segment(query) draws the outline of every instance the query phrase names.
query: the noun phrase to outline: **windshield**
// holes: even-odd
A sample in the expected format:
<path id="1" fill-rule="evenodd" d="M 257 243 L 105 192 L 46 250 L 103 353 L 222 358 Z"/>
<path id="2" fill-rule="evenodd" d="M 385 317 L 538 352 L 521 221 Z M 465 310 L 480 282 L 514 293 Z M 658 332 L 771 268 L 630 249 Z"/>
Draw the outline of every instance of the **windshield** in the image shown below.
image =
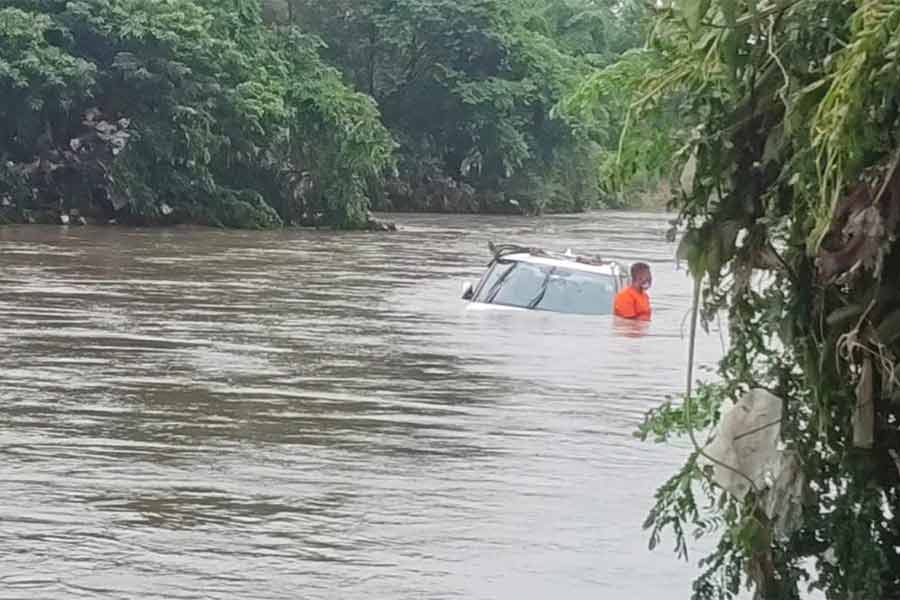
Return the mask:
<path id="1" fill-rule="evenodd" d="M 598 315 L 611 313 L 616 289 L 615 279 L 610 275 L 570 269 L 564 267 L 518 262 L 505 263 L 497 262 L 486 276 L 475 301 L 557 312 Z"/>

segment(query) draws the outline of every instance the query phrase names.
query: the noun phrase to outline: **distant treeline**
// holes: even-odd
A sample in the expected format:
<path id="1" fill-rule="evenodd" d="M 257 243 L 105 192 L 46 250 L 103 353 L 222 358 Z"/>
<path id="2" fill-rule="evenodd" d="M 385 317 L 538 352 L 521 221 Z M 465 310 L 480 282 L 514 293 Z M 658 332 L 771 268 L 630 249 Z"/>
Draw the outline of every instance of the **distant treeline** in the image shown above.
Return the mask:
<path id="1" fill-rule="evenodd" d="M 269 0 L 10 0 L 0 11 L 0 221 L 41 221 L 64 218 L 142 223 L 192 222 L 241 227 L 267 227 L 288 224 L 360 227 L 367 223 L 367 209 L 538 213 L 546 211 L 576 211 L 623 202 L 605 183 L 604 168 L 621 131 L 625 108 L 611 102 L 604 121 L 589 123 L 565 108 L 567 100 L 584 80 L 641 43 L 642 3 L 617 0 Z"/>

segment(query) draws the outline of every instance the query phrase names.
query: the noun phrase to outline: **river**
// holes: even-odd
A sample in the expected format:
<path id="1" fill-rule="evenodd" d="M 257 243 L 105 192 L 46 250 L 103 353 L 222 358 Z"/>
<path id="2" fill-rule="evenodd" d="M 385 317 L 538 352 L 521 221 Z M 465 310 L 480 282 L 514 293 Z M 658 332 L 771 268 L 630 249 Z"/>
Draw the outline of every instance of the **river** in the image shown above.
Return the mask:
<path id="1" fill-rule="evenodd" d="M 402 231 L 390 234 L 295 231 L 259 232 L 183 229 L 0 227 L 0 598 L 281 599 L 686 599 L 696 568 L 671 556 L 669 539 L 652 554 L 641 526 L 656 487 L 681 463 L 686 448 L 641 443 L 631 435 L 647 410 L 683 388 L 687 353 L 682 323 L 690 305 L 690 280 L 673 265 L 674 245 L 665 242 L 666 214 L 596 213 L 586 216 L 533 218 L 394 215 Z M 487 241 L 515 241 L 652 263 L 654 321 L 644 329 L 611 319 L 531 312 L 466 311 L 459 297 L 462 280 L 476 280 L 487 259 Z M 722 352 L 718 334 L 699 339 L 698 359 L 711 364 Z"/>

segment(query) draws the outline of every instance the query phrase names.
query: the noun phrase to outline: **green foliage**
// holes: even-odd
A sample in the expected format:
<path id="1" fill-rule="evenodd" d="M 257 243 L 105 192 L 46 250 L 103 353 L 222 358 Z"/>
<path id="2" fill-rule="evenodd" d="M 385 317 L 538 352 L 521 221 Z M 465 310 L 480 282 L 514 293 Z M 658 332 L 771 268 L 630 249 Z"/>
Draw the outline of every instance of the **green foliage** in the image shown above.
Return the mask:
<path id="1" fill-rule="evenodd" d="M 626 51 L 643 45 L 645 32 L 643 28 L 646 4 L 638 0 L 529 0 L 522 3 L 530 27 L 555 40 L 558 46 L 567 53 L 581 57 L 597 67 L 602 67 L 616 61 Z"/>
<path id="2" fill-rule="evenodd" d="M 7 197 L 22 185 L 37 190 L 31 198 L 16 196 L 19 213 L 77 208 L 85 213 L 139 222 L 189 219 L 230 226 L 262 227 L 280 225 L 283 220 L 354 227 L 365 222 L 366 182 L 391 166 L 392 142 L 370 100 L 346 88 L 338 72 L 320 62 L 317 42 L 292 30 L 274 32 L 262 23 L 258 3 L 247 0 L 105 0 L 68 2 L 30 1 L 0 11 L 0 157 L 13 164 L 0 182 Z"/>
<path id="3" fill-rule="evenodd" d="M 588 66 L 618 51 L 614 44 L 627 44 L 625 30 L 637 31 L 638 16 L 626 25 L 627 10 L 616 11 L 621 2 L 598 4 L 590 0 L 542 2 L 531 0 L 342 0 L 326 3 L 310 0 L 291 0 L 279 8 L 273 3 L 270 11 L 274 19 L 292 19 L 315 32 L 328 44 L 325 54 L 358 88 L 376 99 L 385 121 L 399 143 L 399 181 L 389 188 L 385 201 L 396 207 L 435 206 L 434 197 L 439 195 L 450 208 L 507 211 L 582 210 L 600 202 L 596 167 L 579 162 L 576 176 L 569 167 L 571 157 L 600 158 L 593 142 L 577 134 L 571 124 L 554 117 L 552 109 L 584 75 Z"/>
<path id="4" fill-rule="evenodd" d="M 355 227 L 365 223 L 368 206 L 510 212 L 570 211 L 623 201 L 611 192 L 610 136 L 589 136 L 570 119 L 558 118 L 553 109 L 594 66 L 604 66 L 639 41 L 644 6 L 636 0 L 341 0 L 325 3 L 306 0 L 72 0 L 12 0 L 4 5 L 0 36 L 0 155 L 14 164 L 0 183 L 0 194 L 13 198 L 20 218 L 76 208 L 95 217 L 144 222 L 168 222 L 186 219 L 235 224 L 243 214 L 248 227 L 284 222 Z M 274 219 L 244 192 L 254 192 L 280 216 Z M 16 191 L 21 187 L 38 190 L 27 199 Z M 646 160 L 636 151 L 632 164 Z M 327 67 L 320 54 L 339 69 Z"/>
<path id="5" fill-rule="evenodd" d="M 694 391 L 689 408 L 683 400 L 679 405 L 669 400 L 648 412 L 635 435 L 644 442 L 651 437 L 657 444 L 669 441 L 672 436 L 687 436 L 689 431 L 706 431 L 719 419 L 721 407 L 728 391 L 722 384 L 704 383 Z"/>
<path id="6" fill-rule="evenodd" d="M 685 231 L 679 251 L 695 277 L 706 280 L 701 299 L 704 320 L 728 313 L 729 349 L 720 364 L 715 395 L 697 394 L 690 413 L 669 403 L 651 414 L 639 434 L 659 439 L 716 425 L 720 397 L 735 399 L 750 387 L 762 387 L 785 399 L 782 442 L 799 456 L 806 482 L 801 520 L 786 531 L 778 531 L 761 506 L 765 491 L 751 492 L 741 504 L 709 483 L 693 455 L 683 470 L 661 488 L 647 524 L 655 545 L 663 529 L 674 533 L 678 552 L 683 552 L 688 531 L 718 534 L 719 542 L 694 586 L 695 599 L 736 598 L 742 582 L 753 584 L 758 598 L 799 598 L 806 585 L 822 590 L 828 598 L 900 598 L 900 533 L 895 515 L 900 514 L 900 388 L 897 376 L 900 258 L 895 242 L 900 215 L 900 75 L 896 59 L 900 6 L 896 0 L 785 0 L 761 5 L 733 0 L 680 0 L 659 4 L 651 48 L 656 62 L 633 86 L 629 123 L 680 116 L 666 131 L 674 145 L 682 182 L 674 200 Z M 809 560 L 815 568 L 808 581 L 801 568 Z M 595 90 L 605 81 L 600 76 L 584 89 Z"/>
<path id="7" fill-rule="evenodd" d="M 676 111 L 671 106 L 634 119 L 635 106 L 639 105 L 645 93 L 641 84 L 648 73 L 661 69 L 661 58 L 659 52 L 649 49 L 633 49 L 625 52 L 617 62 L 596 71 L 586 78 L 565 97 L 558 108 L 559 113 L 582 135 L 597 142 L 601 148 L 599 177 L 607 204 L 620 206 L 634 203 L 634 197 L 646 193 L 646 187 L 667 176 L 676 150 L 675 139 L 671 132 L 678 122 Z"/>

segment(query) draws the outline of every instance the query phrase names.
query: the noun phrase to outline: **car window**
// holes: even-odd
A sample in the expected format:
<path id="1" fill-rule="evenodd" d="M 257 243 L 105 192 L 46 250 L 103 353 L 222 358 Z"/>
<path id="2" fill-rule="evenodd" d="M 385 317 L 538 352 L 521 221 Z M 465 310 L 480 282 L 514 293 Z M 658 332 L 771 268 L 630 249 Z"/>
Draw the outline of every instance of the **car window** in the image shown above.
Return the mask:
<path id="1" fill-rule="evenodd" d="M 493 298 L 487 297 L 486 301 L 496 304 L 521 307 L 528 307 L 538 298 L 542 291 L 543 284 L 552 267 L 522 262 L 517 262 L 515 267 L 505 278 Z"/>
<path id="2" fill-rule="evenodd" d="M 536 307 L 537 309 L 557 312 L 600 315 L 611 313 L 616 291 L 616 283 L 613 277 L 597 273 L 570 270 L 557 267 L 550 276 L 543 296 Z"/>
<path id="3" fill-rule="evenodd" d="M 515 263 L 510 261 L 502 262 L 497 261 L 493 264 L 485 275 L 474 300 L 480 302 L 485 302 L 488 294 L 492 293 L 494 286 L 499 278 L 503 277 L 509 270 L 515 266 Z"/>

